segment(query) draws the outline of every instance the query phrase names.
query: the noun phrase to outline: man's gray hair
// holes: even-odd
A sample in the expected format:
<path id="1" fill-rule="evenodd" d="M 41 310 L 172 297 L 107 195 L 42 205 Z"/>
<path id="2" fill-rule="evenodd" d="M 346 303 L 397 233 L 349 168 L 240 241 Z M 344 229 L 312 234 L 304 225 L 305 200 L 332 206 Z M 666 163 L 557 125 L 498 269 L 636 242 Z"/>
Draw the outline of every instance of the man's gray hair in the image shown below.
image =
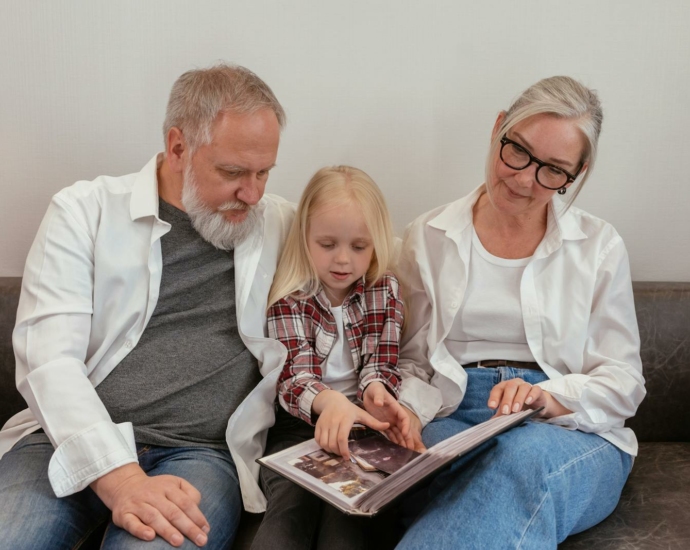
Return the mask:
<path id="1" fill-rule="evenodd" d="M 270 108 L 275 114 L 282 130 L 286 122 L 285 112 L 269 86 L 255 74 L 242 66 L 222 63 L 208 68 L 188 71 L 181 75 L 174 84 L 171 91 L 163 127 L 165 142 L 171 128 L 176 127 L 182 131 L 188 147 L 193 151 L 200 146 L 210 143 L 212 139 L 212 127 L 219 114 L 226 112 L 241 114 L 249 114 L 264 108 Z"/>

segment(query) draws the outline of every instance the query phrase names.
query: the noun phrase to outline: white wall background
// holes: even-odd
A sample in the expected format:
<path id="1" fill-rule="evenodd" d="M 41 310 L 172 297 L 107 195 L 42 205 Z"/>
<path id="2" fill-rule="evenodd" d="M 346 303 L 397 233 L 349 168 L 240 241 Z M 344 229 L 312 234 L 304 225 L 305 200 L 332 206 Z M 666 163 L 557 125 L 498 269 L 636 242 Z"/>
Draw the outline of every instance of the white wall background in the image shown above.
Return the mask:
<path id="1" fill-rule="evenodd" d="M 378 182 L 387 196 L 398 231 L 423 211 L 460 197 L 482 182 L 484 159 L 494 118 L 521 90 L 542 77 L 566 73 L 599 90 L 606 111 L 598 165 L 576 204 L 614 224 L 627 242 L 635 280 L 690 281 L 690 2 L 679 0 L 521 0 L 347 0 L 239 1 L 107 0 L 1 2 L 0 17 L 0 276 L 21 276 L 24 260 L 51 195 L 74 180 L 136 172 L 163 146 L 160 131 L 169 89 L 179 73 L 223 59 L 248 66 L 270 84 L 288 112 L 289 121 L 268 189 L 295 201 L 312 173 L 324 164 L 347 163 L 363 168 Z"/>

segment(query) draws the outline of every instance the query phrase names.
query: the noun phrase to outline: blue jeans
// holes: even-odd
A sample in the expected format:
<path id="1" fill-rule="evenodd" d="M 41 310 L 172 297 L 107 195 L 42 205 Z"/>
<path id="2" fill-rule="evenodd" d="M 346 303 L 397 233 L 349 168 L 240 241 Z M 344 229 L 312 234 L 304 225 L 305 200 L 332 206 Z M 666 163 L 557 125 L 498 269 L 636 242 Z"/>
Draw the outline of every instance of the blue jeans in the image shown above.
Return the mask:
<path id="1" fill-rule="evenodd" d="M 405 520 L 410 527 L 397 548 L 405 549 L 553 549 L 568 536 L 590 528 L 604 519 L 614 510 L 632 465 L 632 457 L 598 436 L 535 421 L 528 422 L 498 436 L 453 463 L 420 492 L 407 498 L 403 506 Z M 547 378 L 541 371 L 501 367 L 468 369 L 467 392 L 459 408 L 449 417 L 436 419 L 422 432 L 425 445 L 430 446 L 491 417 L 494 413 L 487 406 L 488 396 L 494 385 L 504 380 L 518 377 L 534 384 Z"/>
<path id="2" fill-rule="evenodd" d="M 148 542 L 137 539 L 112 523 L 110 511 L 90 488 L 64 498 L 56 498 L 48 480 L 48 464 L 54 448 L 44 433 L 30 434 L 21 440 L 0 460 L 0 550 L 45 549 L 75 549 L 80 547 L 92 533 L 107 522 L 102 549 L 139 548 L 149 550 L 172 547 L 160 537 Z M 184 478 L 199 490 L 202 496 L 200 508 L 211 526 L 206 549 L 229 549 L 234 539 L 242 507 L 237 473 L 229 451 L 206 448 L 170 448 L 147 445 L 137 445 L 140 466 L 151 476 L 166 474 Z M 182 548 L 198 548 L 190 541 L 185 539 Z"/>

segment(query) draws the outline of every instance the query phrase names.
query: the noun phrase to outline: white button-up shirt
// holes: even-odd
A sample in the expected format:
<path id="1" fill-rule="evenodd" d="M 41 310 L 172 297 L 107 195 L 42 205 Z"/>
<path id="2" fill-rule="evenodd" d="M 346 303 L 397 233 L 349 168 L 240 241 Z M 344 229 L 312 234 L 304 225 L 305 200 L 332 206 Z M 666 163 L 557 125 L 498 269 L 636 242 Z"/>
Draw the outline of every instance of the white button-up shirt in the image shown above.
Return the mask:
<path id="1" fill-rule="evenodd" d="M 171 227 L 158 217 L 157 167 L 162 157 L 158 154 L 138 173 L 120 177 L 100 177 L 91 182 L 78 182 L 54 195 L 27 258 L 13 339 L 17 387 L 30 407 L 11 418 L 0 432 L 0 457 L 22 437 L 42 426 L 56 449 L 49 464 L 49 479 L 57 496 L 71 495 L 120 465 L 138 462 L 131 423 L 114 424 L 94 389 L 137 344 L 157 304 L 162 272 L 161 238 Z M 262 215 L 252 234 L 234 250 L 237 319 L 239 333 L 245 345 L 258 360 L 264 379 L 249 395 L 229 420 L 226 438 L 238 471 L 245 507 L 251 511 L 263 511 L 266 502 L 257 484 L 258 466 L 254 461 L 263 454 L 266 429 L 274 423 L 273 406 L 277 376 L 286 356 L 284 346 L 266 337 L 266 304 L 277 261 L 294 214 L 294 206 L 280 198 L 265 194 L 257 206 Z"/>
<path id="2" fill-rule="evenodd" d="M 550 379 L 538 384 L 574 413 L 547 420 L 552 424 L 597 434 L 631 455 L 637 454 L 637 440 L 631 429 L 624 427 L 625 420 L 634 415 L 645 394 L 640 355 L 640 341 L 635 313 L 628 257 L 623 241 L 611 225 L 574 207 L 556 216 L 561 203 L 554 198 L 549 208 L 546 234 L 524 271 L 520 288 L 520 299 L 527 342 L 534 358 Z M 473 230 L 472 210 L 484 187 L 480 187 L 468 196 L 422 215 L 407 228 L 402 251 L 401 272 L 410 287 L 407 303 L 408 311 L 399 364 L 403 377 L 400 400 L 417 414 L 424 425 L 437 416 L 447 416 L 457 408 L 466 392 L 467 374 L 444 344 L 465 294 Z"/>

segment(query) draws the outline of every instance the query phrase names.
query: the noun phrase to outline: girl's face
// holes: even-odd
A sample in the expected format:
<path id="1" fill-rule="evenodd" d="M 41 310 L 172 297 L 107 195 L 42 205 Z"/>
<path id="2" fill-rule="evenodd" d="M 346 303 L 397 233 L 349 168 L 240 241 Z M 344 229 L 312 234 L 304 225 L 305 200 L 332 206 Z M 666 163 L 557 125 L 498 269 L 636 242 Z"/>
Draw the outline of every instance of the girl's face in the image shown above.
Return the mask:
<path id="1" fill-rule="evenodd" d="M 521 121 L 509 130 L 506 137 L 520 145 L 523 149 L 544 162 L 560 168 L 571 174 L 575 174 L 580 166 L 580 160 L 584 147 L 584 138 L 574 121 L 544 114 L 540 114 Z M 492 183 L 492 197 L 494 205 L 505 214 L 514 215 L 542 212 L 556 191 L 544 188 L 536 180 L 537 164 L 532 163 L 522 170 L 516 170 L 506 165 L 501 159 L 497 150 L 494 165 L 494 177 Z M 503 119 L 500 115 L 493 132 L 496 132 Z"/>
<path id="2" fill-rule="evenodd" d="M 370 266 L 374 250 L 373 241 L 360 209 L 354 200 L 344 205 L 333 206 L 325 205 L 315 210 L 310 218 L 307 234 L 307 243 L 309 252 L 321 283 L 332 305 L 340 306 L 348 295 L 354 284 L 364 276 Z"/>

